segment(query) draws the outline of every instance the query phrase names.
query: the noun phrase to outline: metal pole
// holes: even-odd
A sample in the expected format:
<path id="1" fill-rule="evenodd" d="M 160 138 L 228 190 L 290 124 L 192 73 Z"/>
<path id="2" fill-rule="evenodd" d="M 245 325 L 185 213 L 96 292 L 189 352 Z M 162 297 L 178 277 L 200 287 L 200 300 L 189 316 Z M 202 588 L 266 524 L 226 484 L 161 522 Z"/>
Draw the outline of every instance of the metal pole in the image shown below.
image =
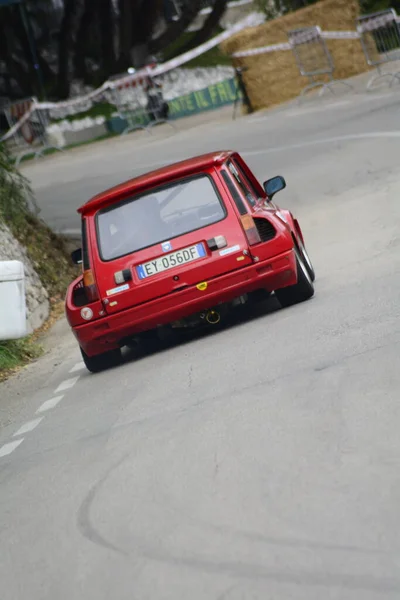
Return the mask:
<path id="1" fill-rule="evenodd" d="M 23 1 L 18 4 L 21 17 L 28 39 L 33 62 L 33 66 L 37 76 L 39 89 L 39 96 L 42 101 L 45 97 L 44 85 L 43 78 L 38 59 L 34 37 L 32 28 L 29 16 L 24 2 Z"/>
<path id="2" fill-rule="evenodd" d="M 243 101 L 249 112 L 249 113 L 253 113 L 254 111 L 250 98 L 248 94 L 246 86 L 244 82 L 243 76 L 243 72 L 247 71 L 249 69 L 245 67 L 243 68 L 236 67 L 235 70 L 236 75 L 238 83 L 238 86 L 243 96 Z"/>

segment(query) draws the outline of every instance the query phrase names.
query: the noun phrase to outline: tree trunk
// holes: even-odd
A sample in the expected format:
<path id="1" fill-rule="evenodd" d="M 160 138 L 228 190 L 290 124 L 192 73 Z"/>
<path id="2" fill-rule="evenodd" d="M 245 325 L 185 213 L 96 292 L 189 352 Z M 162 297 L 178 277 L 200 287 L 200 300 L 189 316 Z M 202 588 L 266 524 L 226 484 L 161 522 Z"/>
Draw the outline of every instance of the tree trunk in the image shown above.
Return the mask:
<path id="1" fill-rule="evenodd" d="M 116 60 L 114 44 L 115 34 L 115 18 L 112 2 L 112 0 L 98 0 L 99 19 L 101 43 L 101 60 L 103 73 L 106 79 L 114 72 Z"/>
<path id="2" fill-rule="evenodd" d="M 119 0 L 119 70 L 127 69 L 131 64 L 130 52 L 132 44 L 133 25 L 135 9 L 138 2 L 137 0 L 133 3 L 132 0 Z"/>
<path id="3" fill-rule="evenodd" d="M 179 49 L 180 54 L 197 47 L 207 41 L 211 37 L 218 25 L 227 8 L 228 0 L 215 0 L 212 11 L 207 18 L 202 28 L 194 34 L 190 41 Z"/>
<path id="4" fill-rule="evenodd" d="M 70 63 L 71 49 L 73 38 L 73 32 L 74 20 L 78 5 L 77 0 L 64 0 L 64 13 L 61 25 L 59 36 L 58 76 L 57 87 L 58 97 L 63 98 L 68 97 L 70 89 Z"/>
<path id="5" fill-rule="evenodd" d="M 132 34 L 132 40 L 130 53 L 132 65 L 136 68 L 140 68 L 144 66 L 149 56 L 149 43 L 152 37 L 156 23 L 162 12 L 162 0 L 143 0 L 137 4 L 136 9 L 133 15 Z"/>
<path id="6" fill-rule="evenodd" d="M 86 64 L 87 47 L 87 43 L 95 11 L 92 0 L 85 0 L 84 9 L 80 19 L 76 36 L 76 39 L 74 51 L 74 73 L 77 78 L 86 82 L 88 76 Z"/>
<path id="7" fill-rule="evenodd" d="M 180 20 L 172 23 L 168 29 L 158 37 L 151 41 L 149 45 L 151 53 L 156 53 L 165 48 L 173 42 L 184 32 L 200 11 L 203 4 L 202 0 L 191 0 L 190 6 L 187 5 L 183 10 Z"/>

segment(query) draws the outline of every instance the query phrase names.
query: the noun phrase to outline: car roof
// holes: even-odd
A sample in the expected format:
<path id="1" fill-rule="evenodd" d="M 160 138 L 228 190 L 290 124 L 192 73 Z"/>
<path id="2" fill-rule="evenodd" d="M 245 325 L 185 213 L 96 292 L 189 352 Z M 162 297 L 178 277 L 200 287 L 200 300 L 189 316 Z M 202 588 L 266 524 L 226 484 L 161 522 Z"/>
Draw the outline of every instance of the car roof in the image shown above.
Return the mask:
<path id="1" fill-rule="evenodd" d="M 183 177 L 201 172 L 216 165 L 224 163 L 227 159 L 238 153 L 226 150 L 200 155 L 183 161 L 177 162 L 126 181 L 95 196 L 78 209 L 78 212 L 84 215 L 94 212 L 111 204 L 115 201 L 125 197 L 129 194 L 147 190 Z"/>

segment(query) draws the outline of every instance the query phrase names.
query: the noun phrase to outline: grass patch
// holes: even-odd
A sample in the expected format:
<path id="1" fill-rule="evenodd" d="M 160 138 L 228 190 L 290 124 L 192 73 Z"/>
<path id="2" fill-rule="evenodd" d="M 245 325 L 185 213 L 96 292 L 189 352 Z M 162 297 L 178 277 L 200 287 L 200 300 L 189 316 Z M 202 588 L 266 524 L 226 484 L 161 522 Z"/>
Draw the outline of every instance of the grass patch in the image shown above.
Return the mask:
<path id="1" fill-rule="evenodd" d="M 32 334 L 19 340 L 12 341 L 0 342 L 0 382 L 4 381 L 11 375 L 17 372 L 22 367 L 37 359 L 43 354 L 44 350 L 40 342 L 44 333 L 50 329 L 53 325 L 64 313 L 64 302 L 53 300 L 49 319 L 43 324 L 41 328 Z"/>
<path id="2" fill-rule="evenodd" d="M 13 373 L 20 367 L 27 364 L 33 360 L 39 358 L 43 351 L 42 347 L 30 336 L 19 340 L 3 342 L 0 342 L 0 382 L 5 380 L 9 375 Z"/>

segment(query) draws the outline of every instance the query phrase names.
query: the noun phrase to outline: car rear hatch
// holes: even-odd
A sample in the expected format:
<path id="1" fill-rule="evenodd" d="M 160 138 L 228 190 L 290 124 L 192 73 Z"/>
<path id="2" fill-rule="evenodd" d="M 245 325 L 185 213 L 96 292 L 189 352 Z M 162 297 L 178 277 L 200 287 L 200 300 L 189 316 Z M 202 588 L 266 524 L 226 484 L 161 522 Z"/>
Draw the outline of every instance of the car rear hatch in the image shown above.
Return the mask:
<path id="1" fill-rule="evenodd" d="M 95 262 L 96 282 L 107 313 L 112 314 L 189 287 L 202 284 L 220 275 L 245 267 L 251 263 L 246 235 L 234 208 L 222 189 L 218 189 L 210 174 L 202 173 L 130 198 L 96 214 L 97 257 Z"/>

